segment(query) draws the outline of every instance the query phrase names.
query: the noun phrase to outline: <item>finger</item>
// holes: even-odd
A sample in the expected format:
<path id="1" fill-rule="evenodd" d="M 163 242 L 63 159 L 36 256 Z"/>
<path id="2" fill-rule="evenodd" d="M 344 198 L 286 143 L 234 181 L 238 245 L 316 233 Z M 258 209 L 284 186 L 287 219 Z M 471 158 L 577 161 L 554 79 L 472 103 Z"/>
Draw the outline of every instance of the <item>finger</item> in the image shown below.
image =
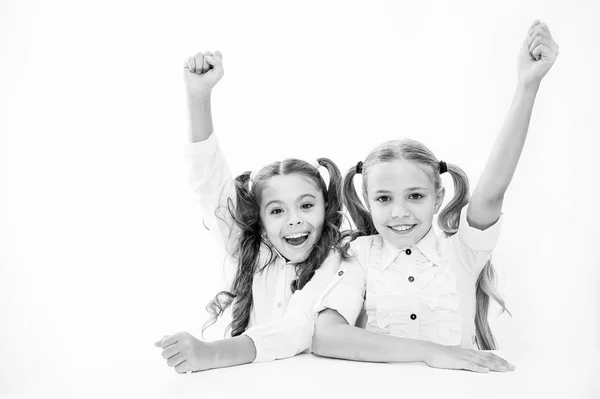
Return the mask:
<path id="1" fill-rule="evenodd" d="M 480 358 L 475 362 L 479 365 L 478 366 L 486 368 L 490 371 L 503 372 L 508 371 L 508 369 L 505 364 L 488 359 L 484 358 Z"/>
<path id="2" fill-rule="evenodd" d="M 214 57 L 217 57 L 222 59 L 222 53 L 220 51 L 216 50 L 214 53 Z"/>
<path id="3" fill-rule="evenodd" d="M 542 38 L 549 41 L 552 40 L 552 39 L 549 33 L 543 30 L 538 27 L 539 28 L 536 28 L 533 34 L 529 36 L 528 41 L 528 43 L 532 43 L 536 38 Z"/>
<path id="4" fill-rule="evenodd" d="M 543 58 L 548 58 L 551 53 L 550 49 L 545 45 L 544 44 L 540 44 L 531 52 L 532 56 L 537 60 L 539 60 Z"/>
<path id="5" fill-rule="evenodd" d="M 167 337 L 161 341 L 161 347 L 164 349 L 174 344 L 178 343 L 178 337 L 180 337 L 176 334 Z"/>
<path id="6" fill-rule="evenodd" d="M 213 54 L 211 51 L 207 51 L 203 54 L 205 54 L 205 56 L 211 56 L 212 58 Z"/>
<path id="7" fill-rule="evenodd" d="M 201 74 L 202 72 L 202 67 L 204 63 L 204 54 L 201 52 L 200 52 L 196 54 L 195 59 L 196 71 L 194 71 L 198 74 Z"/>
<path id="8" fill-rule="evenodd" d="M 507 370 L 501 370 L 504 371 L 511 371 L 515 369 L 515 366 L 506 360 L 492 353 L 488 353 L 487 355 L 489 360 L 493 362 L 497 365 L 501 367 L 503 367 Z"/>
<path id="9" fill-rule="evenodd" d="M 171 345 L 171 346 L 167 348 L 162 351 L 162 356 L 164 359 L 168 359 L 178 354 L 179 354 L 179 348 L 177 348 L 177 345 Z"/>
<path id="10" fill-rule="evenodd" d="M 533 52 L 533 51 L 538 45 L 542 44 L 547 45 L 548 42 L 544 37 L 540 36 L 536 36 L 531 42 L 529 46 L 529 50 L 532 54 Z"/>
<path id="11" fill-rule="evenodd" d="M 492 353 L 484 352 L 482 354 L 487 361 L 506 367 L 508 367 L 508 362 L 504 359 Z"/>
<path id="12" fill-rule="evenodd" d="M 465 370 L 482 373 L 488 373 L 490 370 L 488 368 L 481 366 L 474 362 L 466 361 L 461 368 Z"/>
<path id="13" fill-rule="evenodd" d="M 542 22 L 538 19 L 535 19 L 532 24 L 528 30 L 529 35 L 531 35 L 532 32 L 535 27 L 541 23 Z"/>
<path id="14" fill-rule="evenodd" d="M 510 370 L 514 370 L 515 366 L 506 360 L 492 353 L 489 353 L 488 355 L 492 360 L 497 362 L 503 365 L 508 369 Z"/>
<path id="15" fill-rule="evenodd" d="M 164 340 L 167 336 L 168 338 L 168 335 L 164 335 L 161 339 L 155 342 L 155 346 L 157 347 L 161 347 L 161 343 L 163 339 Z"/>
<path id="16" fill-rule="evenodd" d="M 167 359 L 167 365 L 170 367 L 175 367 L 187 360 L 187 357 L 183 354 L 179 353 L 179 354 L 173 356 Z"/>
<path id="17" fill-rule="evenodd" d="M 210 66 L 207 62 L 206 59 L 208 55 L 207 52 L 204 55 L 202 67 L 202 73 L 203 73 L 207 72 L 210 68 Z"/>
<path id="18" fill-rule="evenodd" d="M 551 38 L 551 34 L 549 29 L 546 23 L 540 23 L 535 29 L 542 30 L 548 34 Z"/>
<path id="19" fill-rule="evenodd" d="M 205 59 L 210 66 L 212 66 L 213 70 L 218 74 L 222 74 L 223 70 L 222 60 L 219 56 L 218 58 L 216 55 L 211 57 L 209 56 L 208 55 Z"/>
<path id="20" fill-rule="evenodd" d="M 196 63 L 195 62 L 195 58 L 193 57 L 188 57 L 187 62 L 187 68 L 191 73 L 195 72 Z"/>
<path id="21" fill-rule="evenodd" d="M 175 366 L 175 371 L 178 373 L 184 373 L 191 372 L 191 365 L 186 361 L 183 362 L 179 364 L 180 365 Z"/>

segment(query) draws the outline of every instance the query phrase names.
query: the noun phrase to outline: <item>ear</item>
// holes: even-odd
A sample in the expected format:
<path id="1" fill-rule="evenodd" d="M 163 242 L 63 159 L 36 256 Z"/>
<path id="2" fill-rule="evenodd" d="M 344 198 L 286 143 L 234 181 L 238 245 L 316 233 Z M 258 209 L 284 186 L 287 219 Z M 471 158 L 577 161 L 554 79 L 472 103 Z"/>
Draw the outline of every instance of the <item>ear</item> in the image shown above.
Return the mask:
<path id="1" fill-rule="evenodd" d="M 434 209 L 434 214 L 437 214 L 439 211 L 443 202 L 445 194 L 445 189 L 443 186 L 438 192 L 436 198 Z"/>

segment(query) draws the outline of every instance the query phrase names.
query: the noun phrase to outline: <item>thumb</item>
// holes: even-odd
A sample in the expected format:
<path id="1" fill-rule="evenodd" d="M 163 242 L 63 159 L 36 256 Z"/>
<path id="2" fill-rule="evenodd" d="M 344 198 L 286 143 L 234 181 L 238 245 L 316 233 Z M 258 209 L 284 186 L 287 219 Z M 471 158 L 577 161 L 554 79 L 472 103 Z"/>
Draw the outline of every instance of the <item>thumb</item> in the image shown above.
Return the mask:
<path id="1" fill-rule="evenodd" d="M 205 59 L 206 62 L 219 72 L 223 71 L 222 58 L 219 56 L 216 55 L 212 56 L 206 56 Z"/>

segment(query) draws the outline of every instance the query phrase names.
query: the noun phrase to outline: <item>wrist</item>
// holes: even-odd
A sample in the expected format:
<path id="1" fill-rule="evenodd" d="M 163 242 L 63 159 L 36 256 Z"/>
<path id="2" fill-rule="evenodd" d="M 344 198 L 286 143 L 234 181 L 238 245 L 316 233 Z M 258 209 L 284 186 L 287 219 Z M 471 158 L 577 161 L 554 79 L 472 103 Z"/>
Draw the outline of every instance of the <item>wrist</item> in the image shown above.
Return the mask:
<path id="1" fill-rule="evenodd" d="M 528 82 L 518 81 L 517 86 L 517 92 L 528 93 L 536 94 L 539 89 L 541 82 L 542 81 L 532 82 Z"/>
<path id="2" fill-rule="evenodd" d="M 210 100 L 212 91 L 210 90 L 206 90 L 208 91 L 191 92 L 187 92 L 187 96 L 188 100 L 193 101 L 205 101 Z"/>
<path id="3" fill-rule="evenodd" d="M 431 364 L 433 360 L 440 352 L 442 346 L 436 343 L 429 341 L 420 341 L 422 348 L 420 352 L 421 356 L 418 360 L 423 362 L 427 364 Z"/>
<path id="4" fill-rule="evenodd" d="M 206 342 L 207 355 L 208 365 L 207 369 L 217 368 L 221 367 L 222 360 L 221 351 L 219 351 L 218 344 L 219 341 L 214 341 L 210 342 Z"/>

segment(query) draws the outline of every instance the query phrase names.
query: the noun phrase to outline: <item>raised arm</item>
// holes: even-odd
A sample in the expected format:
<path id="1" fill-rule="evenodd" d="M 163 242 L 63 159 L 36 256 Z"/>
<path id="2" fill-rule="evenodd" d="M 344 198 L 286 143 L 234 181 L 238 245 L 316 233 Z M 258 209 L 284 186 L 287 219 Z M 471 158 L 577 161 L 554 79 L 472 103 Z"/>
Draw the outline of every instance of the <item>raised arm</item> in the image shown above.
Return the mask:
<path id="1" fill-rule="evenodd" d="M 188 105 L 190 122 L 189 139 L 192 143 L 204 141 L 213 133 L 213 127 L 211 109 L 211 93 L 213 88 L 222 77 L 224 73 L 222 62 L 222 54 L 218 51 L 214 52 L 198 53 L 193 57 L 189 57 L 184 66 L 184 75 L 186 84 Z"/>
<path id="2" fill-rule="evenodd" d="M 518 79 L 516 91 L 506 118 L 495 142 L 481 177 L 473 193 L 468 210 L 467 219 L 471 226 L 483 230 L 494 224 L 500 216 L 505 193 L 511 181 L 517 166 L 526 138 L 534 103 L 541 81 L 554 63 L 558 54 L 558 44 L 554 41 L 546 24 L 540 22 L 536 20 L 532 25 L 522 46 L 518 59 Z"/>
<path id="3" fill-rule="evenodd" d="M 211 110 L 211 91 L 224 74 L 221 52 L 214 52 L 198 53 L 194 56 L 187 59 L 184 66 L 184 74 L 187 97 L 189 121 L 189 142 L 186 148 L 186 161 L 189 173 L 189 182 L 204 211 L 204 223 L 214 237 L 231 254 L 236 245 L 236 238 L 239 230 L 233 221 L 228 210 L 229 203 L 235 208 L 236 202 L 236 195 L 234 182 L 226 160 L 220 148 L 217 137 L 213 135 L 213 128 Z"/>

